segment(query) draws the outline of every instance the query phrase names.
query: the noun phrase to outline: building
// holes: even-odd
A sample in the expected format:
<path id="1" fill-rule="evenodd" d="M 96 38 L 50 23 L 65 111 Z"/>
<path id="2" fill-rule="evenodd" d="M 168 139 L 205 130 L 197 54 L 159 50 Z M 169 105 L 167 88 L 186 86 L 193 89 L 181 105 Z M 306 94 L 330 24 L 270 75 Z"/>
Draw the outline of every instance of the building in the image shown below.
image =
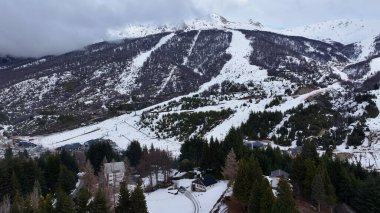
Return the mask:
<path id="1" fill-rule="evenodd" d="M 200 192 L 204 192 L 210 187 L 217 183 L 217 182 L 212 176 L 208 175 L 203 178 L 198 178 L 192 182 L 192 191 Z"/>
<path id="2" fill-rule="evenodd" d="M 21 148 L 32 148 L 37 146 L 37 145 L 28 141 L 20 141 L 16 143 L 17 146 Z"/>
<path id="3" fill-rule="evenodd" d="M 125 173 L 126 171 L 124 162 L 114 162 L 110 163 L 105 163 L 104 166 L 104 174 L 109 186 L 114 187 L 119 187 L 121 182 L 124 180 Z"/>
<path id="4" fill-rule="evenodd" d="M 296 146 L 298 147 L 290 148 L 289 147 L 288 152 L 291 157 L 295 157 L 301 154 L 302 152 L 302 146 Z"/>
<path id="5" fill-rule="evenodd" d="M 288 179 L 289 178 L 289 174 L 286 172 L 280 169 L 279 170 L 275 170 L 271 172 L 270 177 L 273 178 L 284 178 Z"/>
<path id="6" fill-rule="evenodd" d="M 265 143 L 258 141 L 252 141 L 244 140 L 244 146 L 251 150 L 259 149 L 263 149 L 267 148 L 268 144 L 266 143 Z"/>
<path id="7" fill-rule="evenodd" d="M 72 144 L 67 144 L 63 146 L 57 148 L 56 150 L 61 151 L 59 150 L 74 151 L 81 150 L 83 146 L 79 143 L 74 143 Z"/>

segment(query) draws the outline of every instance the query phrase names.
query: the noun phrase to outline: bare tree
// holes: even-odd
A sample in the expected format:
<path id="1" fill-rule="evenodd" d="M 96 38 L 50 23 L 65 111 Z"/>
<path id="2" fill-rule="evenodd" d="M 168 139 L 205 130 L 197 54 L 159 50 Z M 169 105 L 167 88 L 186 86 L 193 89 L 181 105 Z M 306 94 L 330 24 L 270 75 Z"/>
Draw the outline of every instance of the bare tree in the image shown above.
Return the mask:
<path id="1" fill-rule="evenodd" d="M 83 181 L 86 188 L 89 190 L 90 194 L 94 196 L 97 190 L 98 184 L 98 178 L 95 176 L 93 167 L 89 161 L 87 161 L 84 168 L 83 167 L 83 172 L 85 173 L 83 177 Z"/>
<path id="2" fill-rule="evenodd" d="M 223 175 L 225 179 L 230 180 L 230 182 L 233 182 L 235 180 L 237 173 L 238 163 L 236 159 L 236 156 L 233 149 L 232 148 L 226 158 L 225 162 L 225 166 L 223 167 L 222 168 L 222 175 Z"/>
<path id="3" fill-rule="evenodd" d="M 152 187 L 153 187 L 153 180 L 152 171 L 153 171 L 151 163 L 149 159 L 149 154 L 144 154 L 141 159 L 139 164 L 137 168 L 139 172 L 142 177 L 148 177 L 149 179 L 149 186 Z"/>
<path id="4" fill-rule="evenodd" d="M 34 184 L 32 193 L 30 194 L 30 198 L 31 204 L 33 208 L 34 209 L 38 209 L 39 205 L 40 195 L 41 194 L 40 189 L 40 185 L 38 181 L 36 180 Z"/>
<path id="5" fill-rule="evenodd" d="M 11 204 L 10 200 L 9 195 L 7 195 L 3 197 L 3 201 L 4 202 L 0 203 L 0 212 L 10 212 Z"/>

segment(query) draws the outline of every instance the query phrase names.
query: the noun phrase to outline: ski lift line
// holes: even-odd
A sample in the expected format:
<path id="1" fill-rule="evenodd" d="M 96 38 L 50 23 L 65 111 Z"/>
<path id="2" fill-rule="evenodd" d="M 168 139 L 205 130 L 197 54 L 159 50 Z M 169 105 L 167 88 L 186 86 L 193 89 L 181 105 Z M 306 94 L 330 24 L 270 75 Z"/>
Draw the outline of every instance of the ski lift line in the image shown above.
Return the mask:
<path id="1" fill-rule="evenodd" d="M 131 142 L 133 141 L 124 135 L 120 135 L 125 138 L 130 142 Z"/>
<path id="2" fill-rule="evenodd" d="M 85 135 L 95 132 L 100 130 L 100 128 L 97 128 L 93 130 L 92 131 L 86 132 L 82 134 L 66 139 L 61 141 L 55 142 L 50 143 L 53 145 L 53 144 L 57 144 L 71 140 Z"/>

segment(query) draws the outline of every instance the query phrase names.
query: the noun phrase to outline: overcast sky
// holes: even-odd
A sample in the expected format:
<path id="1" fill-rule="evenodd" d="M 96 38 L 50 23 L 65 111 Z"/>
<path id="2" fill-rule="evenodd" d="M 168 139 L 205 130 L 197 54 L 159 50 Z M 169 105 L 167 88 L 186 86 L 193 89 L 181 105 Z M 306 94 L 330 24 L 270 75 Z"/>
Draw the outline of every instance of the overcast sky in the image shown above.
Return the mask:
<path id="1" fill-rule="evenodd" d="M 266 26 L 274 28 L 283 28 L 304 25 L 326 20 L 345 18 L 368 19 L 380 19 L 379 11 L 380 5 L 380 0 L 0 0 L 0 54 L 9 54 L 19 56 L 40 56 L 48 54 L 58 54 L 82 47 L 89 44 L 107 39 L 107 30 L 121 27 L 130 24 L 153 22 L 158 24 L 169 23 L 175 23 L 194 18 L 204 16 L 210 13 L 217 13 L 233 21 L 244 21 L 250 19 L 260 21 Z"/>

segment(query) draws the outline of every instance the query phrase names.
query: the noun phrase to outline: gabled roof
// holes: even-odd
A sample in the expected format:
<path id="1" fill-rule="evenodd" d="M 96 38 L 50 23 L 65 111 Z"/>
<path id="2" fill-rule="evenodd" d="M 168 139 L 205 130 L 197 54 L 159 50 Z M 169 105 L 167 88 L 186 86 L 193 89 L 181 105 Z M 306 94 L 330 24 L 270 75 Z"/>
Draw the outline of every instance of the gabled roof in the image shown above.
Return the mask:
<path id="1" fill-rule="evenodd" d="M 215 184 L 218 182 L 210 175 L 209 175 L 205 176 L 206 177 L 200 179 L 203 184 L 207 187 L 211 185 Z"/>
<path id="2" fill-rule="evenodd" d="M 270 177 L 282 177 L 287 178 L 289 177 L 289 173 L 286 172 L 280 169 L 278 170 L 272 171 Z"/>

